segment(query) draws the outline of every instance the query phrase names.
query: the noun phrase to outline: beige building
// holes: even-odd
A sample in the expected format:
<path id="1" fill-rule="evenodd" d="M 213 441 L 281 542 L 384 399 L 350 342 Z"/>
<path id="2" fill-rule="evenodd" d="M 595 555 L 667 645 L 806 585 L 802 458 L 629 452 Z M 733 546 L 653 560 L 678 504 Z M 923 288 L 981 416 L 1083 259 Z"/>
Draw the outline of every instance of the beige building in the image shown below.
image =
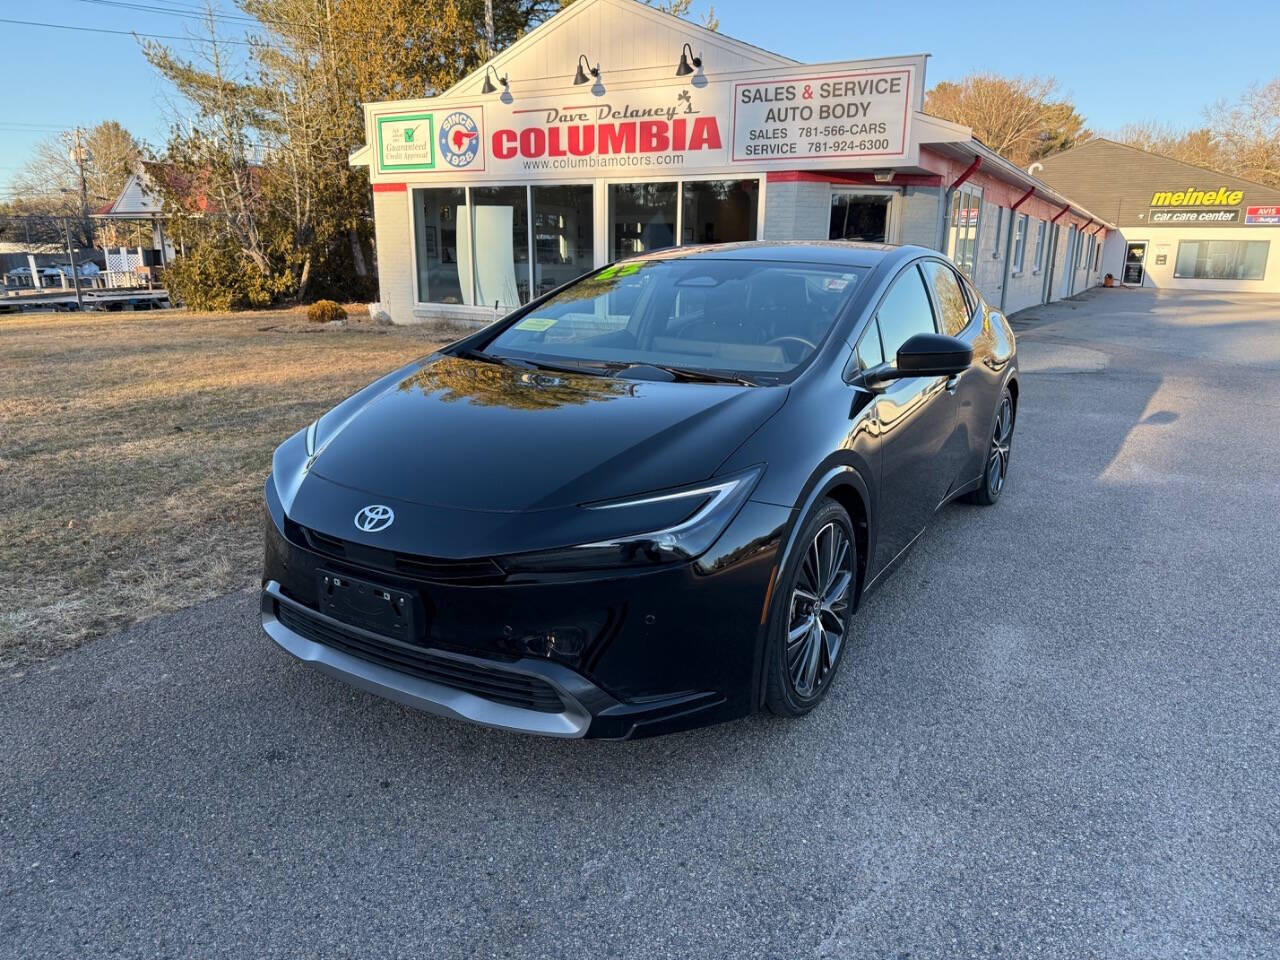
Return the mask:
<path id="1" fill-rule="evenodd" d="M 1104 139 L 1097 139 L 1043 161 L 1042 179 L 1080 199 L 1117 224 L 1103 253 L 1103 269 L 1127 285 L 1167 288 L 1280 293 L 1280 191 L 1262 185 Z"/>
<path id="2" fill-rule="evenodd" d="M 368 168 L 373 190 L 381 306 L 399 323 L 443 315 L 484 322 L 612 260 L 670 246 L 747 240 L 846 239 L 918 244 L 947 251 L 992 302 L 1011 311 L 1073 294 L 1101 281 L 1101 253 L 1113 225 L 1100 214 L 1006 161 L 974 139 L 969 129 L 922 113 L 927 58 L 924 54 L 806 65 L 662 13 L 637 0 L 578 0 L 438 97 L 366 105 L 366 142 L 350 160 Z"/>

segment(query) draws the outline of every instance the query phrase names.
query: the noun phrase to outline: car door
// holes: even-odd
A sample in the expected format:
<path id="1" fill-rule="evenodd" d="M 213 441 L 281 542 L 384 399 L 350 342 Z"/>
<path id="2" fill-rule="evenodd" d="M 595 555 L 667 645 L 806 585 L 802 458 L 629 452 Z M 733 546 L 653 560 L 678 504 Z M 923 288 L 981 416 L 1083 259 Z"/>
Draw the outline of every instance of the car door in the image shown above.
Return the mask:
<path id="1" fill-rule="evenodd" d="M 965 341 L 974 351 L 975 365 L 990 352 L 989 331 L 982 321 L 982 306 L 977 294 L 950 265 L 941 260 L 932 258 L 921 261 L 921 268 L 933 300 L 939 331 Z M 990 396 L 990 386 L 983 370 L 972 367 L 956 376 L 949 385 L 956 399 L 957 426 L 944 458 L 952 474 L 947 492 L 972 479 L 971 450 L 979 444 L 985 452 L 985 440 L 995 402 Z"/>
<path id="2" fill-rule="evenodd" d="M 890 381 L 875 400 L 882 445 L 881 509 L 875 558 L 877 571 L 889 563 L 920 533 L 947 492 L 957 465 L 952 454 L 957 420 L 957 402 L 946 377 L 909 377 Z M 892 363 L 900 346 L 914 334 L 938 332 L 932 302 L 917 261 L 899 273 L 876 311 L 874 330 L 878 330 L 883 357 Z"/>

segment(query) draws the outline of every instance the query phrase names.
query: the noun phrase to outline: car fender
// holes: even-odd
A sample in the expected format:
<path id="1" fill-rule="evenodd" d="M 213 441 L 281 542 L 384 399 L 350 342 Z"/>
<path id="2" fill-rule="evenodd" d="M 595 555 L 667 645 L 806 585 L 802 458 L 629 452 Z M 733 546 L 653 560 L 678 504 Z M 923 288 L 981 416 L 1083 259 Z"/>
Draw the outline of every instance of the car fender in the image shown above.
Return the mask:
<path id="1" fill-rule="evenodd" d="M 835 489 L 842 487 L 850 488 L 860 500 L 866 522 L 866 535 L 863 547 L 864 555 L 861 559 L 864 565 L 873 547 L 876 533 L 876 514 L 870 492 L 871 487 L 857 465 L 846 462 L 833 463 L 829 460 L 815 472 L 792 511 L 789 523 L 783 534 L 771 580 L 767 604 L 762 612 L 760 638 L 757 644 L 755 671 L 756 685 L 755 697 L 758 704 L 764 704 L 766 665 L 765 660 L 769 646 L 769 628 L 777 596 L 775 588 L 795 549 L 804 521 L 816 503 Z M 855 603 L 856 611 L 868 573 L 863 565 L 859 575 Z M 869 469 L 869 465 L 863 464 L 861 469 Z"/>

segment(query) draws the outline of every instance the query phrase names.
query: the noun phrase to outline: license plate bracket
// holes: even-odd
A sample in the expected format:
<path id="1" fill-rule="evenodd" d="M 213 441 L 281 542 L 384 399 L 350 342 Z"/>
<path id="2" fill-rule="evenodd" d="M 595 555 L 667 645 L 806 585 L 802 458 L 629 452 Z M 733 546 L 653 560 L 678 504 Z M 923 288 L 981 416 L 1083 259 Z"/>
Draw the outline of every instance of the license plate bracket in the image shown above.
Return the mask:
<path id="1" fill-rule="evenodd" d="M 385 585 L 322 569 L 317 574 L 317 585 L 321 612 L 344 623 L 408 643 L 420 643 L 420 628 L 421 620 L 418 600 L 414 594 Z"/>

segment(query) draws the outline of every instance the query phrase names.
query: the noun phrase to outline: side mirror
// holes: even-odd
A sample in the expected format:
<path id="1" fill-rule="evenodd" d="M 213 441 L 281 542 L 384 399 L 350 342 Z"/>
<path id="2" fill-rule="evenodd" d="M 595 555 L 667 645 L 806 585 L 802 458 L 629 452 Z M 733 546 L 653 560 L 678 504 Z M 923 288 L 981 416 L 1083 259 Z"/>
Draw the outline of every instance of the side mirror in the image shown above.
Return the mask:
<path id="1" fill-rule="evenodd" d="M 957 338 L 945 335 L 924 333 L 915 335 L 902 344 L 897 353 L 896 365 L 902 376 L 949 376 L 963 372 L 972 364 L 973 350 L 969 344 Z"/>
<path id="2" fill-rule="evenodd" d="M 972 346 L 959 338 L 933 333 L 921 333 L 911 337 L 899 347 L 894 364 L 883 364 L 865 372 L 865 378 L 869 386 L 873 387 L 893 380 L 911 377 L 931 377 L 956 375 L 967 369 L 972 364 L 973 354 Z"/>

